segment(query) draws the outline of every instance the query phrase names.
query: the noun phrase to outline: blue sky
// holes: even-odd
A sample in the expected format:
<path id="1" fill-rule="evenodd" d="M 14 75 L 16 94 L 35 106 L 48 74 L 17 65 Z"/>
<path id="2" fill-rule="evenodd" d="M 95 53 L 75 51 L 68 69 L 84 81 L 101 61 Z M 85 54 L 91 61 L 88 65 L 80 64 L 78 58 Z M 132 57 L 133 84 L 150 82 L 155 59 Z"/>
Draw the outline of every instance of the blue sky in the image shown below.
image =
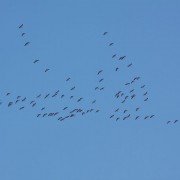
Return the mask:
<path id="1" fill-rule="evenodd" d="M 179 180 L 180 175 L 179 162 L 179 123 L 166 125 L 167 120 L 173 121 L 179 118 L 180 87 L 179 82 L 180 73 L 179 69 L 180 43 L 179 33 L 180 29 L 179 19 L 180 15 L 180 2 L 176 0 L 169 1 L 165 0 L 150 1 L 136 0 L 83 0 L 71 1 L 53 0 L 25 1 L 19 0 L 13 1 L 7 0 L 1 2 L 0 11 L 1 30 L 0 37 L 0 80 L 1 84 L 0 93 L 0 99 L 2 103 L 0 107 L 0 179 L 7 180 L 47 180 L 51 179 L 56 180 L 62 179 L 67 180 L 117 180 L 121 179 L 126 180 L 136 179 L 141 180 Z M 38 108 L 46 107 L 48 112 L 60 111 L 64 106 L 73 107 L 78 103 L 67 98 L 72 94 L 77 98 L 84 97 L 84 100 L 80 103 L 80 107 L 88 108 L 92 100 L 96 99 L 97 101 L 93 108 L 100 109 L 100 113 L 92 113 L 85 116 L 78 116 L 71 120 L 60 122 L 55 118 L 37 118 Z M 138 98 L 124 105 L 114 98 L 114 93 L 121 89 L 129 91 L 123 84 L 130 81 L 135 76 L 141 76 L 140 82 L 135 87 Z M 64 99 L 56 98 L 50 98 L 46 101 L 40 98 L 36 108 L 29 107 L 28 102 L 34 99 L 39 94 L 53 93 L 58 90 L 65 95 Z M 133 116 L 127 121 L 108 119 L 117 107 L 122 111 L 127 108 Z M 15 100 L 18 95 L 27 98 L 24 111 L 18 111 L 19 105 L 8 108 L 7 103 Z M 140 116 L 155 114 L 155 119 L 134 121 L 134 110 L 138 105 L 141 109 Z M 102 85 L 106 89 L 97 92 L 93 89 L 97 86 L 99 78 L 96 73 L 101 69 L 105 70 L 100 76 L 104 78 Z M 149 100 L 146 104 L 141 97 L 144 90 L 136 88 L 146 83 Z M 126 55 L 126 61 L 122 62 L 111 59 L 113 54 L 120 56 Z M 23 44 L 29 40 L 31 44 L 25 48 Z M 133 66 L 128 70 L 126 66 L 132 62 Z M 34 59 L 40 59 L 39 63 L 33 64 Z M 68 89 L 77 86 L 73 93 Z M 104 31 L 108 31 L 107 36 L 101 36 Z M 45 68 L 50 68 L 49 73 L 44 73 Z M 24 24 L 23 29 L 18 29 L 18 25 Z M 21 32 L 26 32 L 25 36 L 21 38 Z M 107 46 L 111 42 L 115 42 L 112 47 Z M 67 77 L 71 77 L 69 83 L 65 81 Z M 5 96 L 7 92 L 11 92 L 11 96 Z M 119 67 L 119 72 L 115 71 L 115 67 Z"/>

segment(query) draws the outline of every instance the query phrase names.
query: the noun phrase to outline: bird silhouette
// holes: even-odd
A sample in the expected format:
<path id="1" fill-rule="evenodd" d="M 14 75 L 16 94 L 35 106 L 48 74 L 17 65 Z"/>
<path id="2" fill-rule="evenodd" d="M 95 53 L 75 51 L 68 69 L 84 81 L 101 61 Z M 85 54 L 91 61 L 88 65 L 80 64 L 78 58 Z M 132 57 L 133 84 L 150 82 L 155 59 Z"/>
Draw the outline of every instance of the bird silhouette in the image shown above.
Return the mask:
<path id="1" fill-rule="evenodd" d="M 20 107 L 19 110 L 21 110 L 25 108 L 24 106 L 22 107 Z"/>
<path id="2" fill-rule="evenodd" d="M 132 63 L 131 63 L 127 65 L 128 68 L 132 66 Z"/>
<path id="3" fill-rule="evenodd" d="M 21 36 L 23 36 L 27 33 L 22 33 Z"/>
<path id="4" fill-rule="evenodd" d="M 26 42 L 24 45 L 24 46 L 28 46 L 30 43 L 31 42 Z"/>
<path id="5" fill-rule="evenodd" d="M 23 28 L 23 24 L 22 23 L 19 27 L 20 28 L 18 29 Z"/>
<path id="6" fill-rule="evenodd" d="M 103 35 L 105 35 L 109 32 L 104 32 Z"/>
<path id="7" fill-rule="evenodd" d="M 110 46 L 114 45 L 114 43 L 109 43 L 109 47 Z"/>
<path id="8" fill-rule="evenodd" d="M 40 61 L 41 60 L 34 60 L 33 62 L 34 64 Z"/>
<path id="9" fill-rule="evenodd" d="M 70 89 L 70 90 L 74 90 L 75 88 L 75 86 Z"/>
<path id="10" fill-rule="evenodd" d="M 104 70 L 99 70 L 97 74 L 98 75 L 102 73 L 103 71 Z"/>
<path id="11" fill-rule="evenodd" d="M 116 54 L 115 54 L 111 57 L 114 58 L 116 57 Z"/>
<path id="12" fill-rule="evenodd" d="M 51 69 L 46 68 L 48 69 L 45 69 L 45 72 L 47 72 Z"/>
<path id="13" fill-rule="evenodd" d="M 66 81 L 68 81 L 72 78 L 67 78 Z"/>
<path id="14" fill-rule="evenodd" d="M 179 120 L 175 120 L 174 123 L 177 123 L 178 121 Z"/>
<path id="15" fill-rule="evenodd" d="M 120 60 L 122 60 L 127 57 L 125 56 L 123 56 L 118 59 Z"/>

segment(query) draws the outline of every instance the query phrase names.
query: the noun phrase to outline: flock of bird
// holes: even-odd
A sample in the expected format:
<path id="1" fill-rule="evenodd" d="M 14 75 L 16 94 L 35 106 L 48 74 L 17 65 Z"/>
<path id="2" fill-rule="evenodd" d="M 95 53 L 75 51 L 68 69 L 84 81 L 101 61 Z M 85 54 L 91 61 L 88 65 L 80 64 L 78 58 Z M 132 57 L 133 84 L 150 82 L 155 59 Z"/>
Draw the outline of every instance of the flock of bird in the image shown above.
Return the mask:
<path id="1" fill-rule="evenodd" d="M 40 118 L 55 118 L 59 121 L 62 121 L 80 116 L 84 116 L 91 113 L 95 113 L 95 114 L 100 112 L 100 110 L 97 106 L 97 99 L 87 100 L 87 98 L 74 96 L 74 92 L 76 91 L 76 86 L 72 82 L 71 77 L 66 77 L 65 82 L 69 88 L 67 94 L 62 93 L 60 90 L 56 90 L 53 92 L 42 93 L 38 94 L 32 98 L 25 97 L 18 95 L 14 96 L 11 92 L 6 92 L 5 97 L 13 98 L 4 101 L 0 101 L 0 105 L 5 104 L 9 108 L 13 106 L 17 106 L 17 108 L 21 111 L 27 107 L 36 108 L 36 117 Z M 125 105 L 128 103 L 134 103 L 134 100 L 140 96 L 136 92 L 140 90 L 142 91 L 141 98 L 143 103 L 147 103 L 149 100 L 149 94 L 146 88 L 146 84 L 141 84 L 141 76 L 133 76 L 131 79 L 123 84 L 124 89 L 122 88 L 117 90 L 112 96 L 114 98 L 122 105 L 117 107 L 110 113 L 109 118 L 116 121 L 122 120 L 123 121 L 130 119 L 138 120 L 140 119 L 144 120 L 151 119 L 155 118 L 155 114 L 148 114 L 142 115 L 141 110 L 143 109 L 137 104 L 135 105 L 133 110 L 129 110 Z M 62 99 L 62 109 L 59 111 L 49 111 L 47 107 L 41 105 L 39 99 L 46 101 L 56 99 Z M 118 56 L 117 53 L 114 53 L 111 58 L 117 62 L 114 70 L 117 74 L 120 68 L 118 63 L 124 62 L 128 62 L 124 67 L 128 69 L 133 68 L 133 63 L 128 61 L 125 55 Z M 105 91 L 104 80 L 104 71 L 105 70 L 101 69 L 96 72 L 96 74 L 98 81 L 98 85 L 93 88 L 95 92 L 101 91 Z M 23 30 L 25 24 L 21 24 L 18 28 L 20 30 L 22 38 L 27 35 Z M 111 48 L 115 45 L 114 42 L 109 42 L 107 47 Z M 174 124 L 178 122 L 178 120 L 174 120 L 172 121 L 168 121 L 165 123 L 169 124 L 173 123 Z M 40 62 L 39 58 L 32 61 L 32 63 L 36 64 Z M 26 41 L 23 46 L 30 46 L 30 41 Z M 69 102 L 69 105 L 64 106 L 63 99 Z M 108 32 L 104 32 L 102 35 L 104 38 L 108 36 Z M 51 68 L 47 68 L 43 70 L 46 74 Z M 86 108 L 83 108 L 82 102 L 86 102 Z"/>

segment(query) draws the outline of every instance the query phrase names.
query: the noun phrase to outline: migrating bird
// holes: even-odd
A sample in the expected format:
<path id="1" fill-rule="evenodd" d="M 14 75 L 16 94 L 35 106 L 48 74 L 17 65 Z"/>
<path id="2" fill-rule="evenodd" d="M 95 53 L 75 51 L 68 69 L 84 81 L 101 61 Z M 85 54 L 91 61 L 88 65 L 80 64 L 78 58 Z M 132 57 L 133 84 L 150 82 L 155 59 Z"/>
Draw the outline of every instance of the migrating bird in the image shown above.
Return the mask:
<path id="1" fill-rule="evenodd" d="M 131 99 L 135 98 L 136 96 L 134 93 L 131 97 Z"/>
<path id="2" fill-rule="evenodd" d="M 125 85 L 130 85 L 130 83 L 126 83 Z"/>
<path id="3" fill-rule="evenodd" d="M 66 95 L 61 95 L 61 99 L 62 98 Z"/>
<path id="4" fill-rule="evenodd" d="M 114 111 L 116 112 L 120 111 L 119 110 L 119 108 Z"/>
<path id="5" fill-rule="evenodd" d="M 22 98 L 22 102 L 24 102 L 26 100 L 26 96 L 23 100 Z"/>
<path id="6" fill-rule="evenodd" d="M 101 71 L 98 71 L 97 75 L 98 75 L 103 72 L 103 70 L 99 70 Z"/>
<path id="7" fill-rule="evenodd" d="M 7 93 L 6 96 L 9 96 L 10 94 L 11 93 Z"/>
<path id="8" fill-rule="evenodd" d="M 115 54 L 111 57 L 114 58 L 116 57 L 116 54 Z"/>
<path id="9" fill-rule="evenodd" d="M 98 81 L 101 82 L 104 80 L 104 79 L 103 78 Z"/>
<path id="10" fill-rule="evenodd" d="M 105 35 L 109 32 L 104 32 L 103 35 Z"/>
<path id="11" fill-rule="evenodd" d="M 27 33 L 22 33 L 21 36 L 23 36 Z"/>
<path id="12" fill-rule="evenodd" d="M 34 60 L 33 64 L 34 62 L 34 64 L 40 61 L 41 60 Z"/>
<path id="13" fill-rule="evenodd" d="M 96 110 L 96 114 L 97 113 L 101 110 Z"/>
<path id="14" fill-rule="evenodd" d="M 64 107 L 63 110 L 65 110 L 69 107 Z"/>
<path id="15" fill-rule="evenodd" d="M 23 107 L 20 107 L 19 110 L 20 110 L 24 109 L 24 105 Z"/>
<path id="16" fill-rule="evenodd" d="M 116 70 L 117 72 L 119 68 L 117 66 Z"/>
<path id="17" fill-rule="evenodd" d="M 23 45 L 26 46 L 30 44 L 30 42 L 27 42 Z"/>
<path id="18" fill-rule="evenodd" d="M 95 90 L 99 89 L 99 87 L 95 87 Z"/>
<path id="19" fill-rule="evenodd" d="M 9 102 L 8 105 L 9 108 L 13 103 L 14 102 Z"/>
<path id="20" fill-rule="evenodd" d="M 143 101 L 147 101 L 149 99 L 147 98 Z"/>
<path id="21" fill-rule="evenodd" d="M 104 87 L 103 87 L 101 88 L 100 89 L 100 90 L 104 90 Z"/>
<path id="22" fill-rule="evenodd" d="M 136 110 L 137 111 L 141 108 L 137 107 Z"/>
<path id="23" fill-rule="evenodd" d="M 40 94 L 35 98 L 40 98 L 41 96 L 41 94 Z"/>
<path id="24" fill-rule="evenodd" d="M 128 111 L 126 110 L 125 109 L 123 113 L 126 113 Z"/>
<path id="25" fill-rule="evenodd" d="M 178 121 L 179 120 L 175 120 L 174 123 L 177 123 Z"/>
<path id="26" fill-rule="evenodd" d="M 42 117 L 44 117 L 48 114 L 46 113 L 42 115 L 44 116 Z"/>
<path id="27" fill-rule="evenodd" d="M 67 78 L 66 81 L 68 81 L 72 78 Z"/>
<path id="28" fill-rule="evenodd" d="M 135 120 L 136 120 L 141 116 L 136 116 Z"/>
<path id="29" fill-rule="evenodd" d="M 23 27 L 23 25 L 22 23 L 19 27 L 19 29 Z"/>
<path id="30" fill-rule="evenodd" d="M 146 92 L 142 95 L 146 96 L 148 92 Z"/>
<path id="31" fill-rule="evenodd" d="M 146 85 L 142 85 L 141 88 L 144 88 L 145 86 Z"/>
<path id="32" fill-rule="evenodd" d="M 48 69 L 45 69 L 45 72 L 47 72 L 51 69 L 46 68 Z"/>
<path id="33" fill-rule="evenodd" d="M 111 115 L 110 118 L 113 118 L 114 116 L 115 115 Z"/>
<path id="34" fill-rule="evenodd" d="M 132 64 L 131 62 L 128 66 L 127 64 L 127 67 L 131 67 L 132 65 Z"/>
<path id="35" fill-rule="evenodd" d="M 168 124 L 172 121 L 167 121 L 167 125 Z"/>
<path id="36" fill-rule="evenodd" d="M 47 94 L 44 98 L 45 99 L 51 94 Z"/>
<path id="37" fill-rule="evenodd" d="M 84 98 L 80 98 L 76 101 L 79 102 Z"/>
<path id="38" fill-rule="evenodd" d="M 119 58 L 119 60 L 123 60 L 126 56 L 123 56 Z"/>
<path id="39" fill-rule="evenodd" d="M 95 100 L 91 102 L 93 103 L 91 104 L 93 104 L 97 101 Z"/>
<path id="40" fill-rule="evenodd" d="M 70 100 L 71 99 L 75 96 L 70 96 Z"/>
<path id="41" fill-rule="evenodd" d="M 133 88 L 130 92 L 130 93 L 134 92 L 134 90 Z"/>
<path id="42" fill-rule="evenodd" d="M 116 120 L 117 121 L 121 118 L 117 117 Z"/>
<path id="43" fill-rule="evenodd" d="M 15 104 L 17 104 L 19 101 L 20 100 L 16 100 Z"/>
<path id="44" fill-rule="evenodd" d="M 22 96 L 17 96 L 17 100 L 18 99 Z"/>
<path id="45" fill-rule="evenodd" d="M 41 111 L 45 109 L 45 107 L 44 107 L 40 109 L 42 110 Z"/>
<path id="46" fill-rule="evenodd" d="M 42 114 L 37 114 L 37 118 L 38 117 Z"/>
<path id="47" fill-rule="evenodd" d="M 145 116 L 144 119 L 150 118 L 149 117 L 149 116 Z"/>
<path id="48" fill-rule="evenodd" d="M 70 89 L 70 90 L 74 90 L 75 88 L 75 86 Z"/>
<path id="49" fill-rule="evenodd" d="M 114 43 L 109 43 L 109 47 L 110 46 L 114 45 Z"/>
<path id="50" fill-rule="evenodd" d="M 152 118 L 156 115 L 151 115 L 150 118 Z"/>

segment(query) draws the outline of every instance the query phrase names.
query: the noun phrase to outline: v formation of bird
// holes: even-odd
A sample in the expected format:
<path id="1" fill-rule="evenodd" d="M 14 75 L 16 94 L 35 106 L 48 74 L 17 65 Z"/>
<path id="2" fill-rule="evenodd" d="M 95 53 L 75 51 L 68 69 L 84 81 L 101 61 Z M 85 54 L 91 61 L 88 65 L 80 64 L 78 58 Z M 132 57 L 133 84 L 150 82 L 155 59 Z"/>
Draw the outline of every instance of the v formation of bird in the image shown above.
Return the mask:
<path id="1" fill-rule="evenodd" d="M 93 113 L 97 113 L 101 112 L 100 109 L 95 106 L 97 103 L 97 99 L 93 99 L 87 104 L 89 104 L 88 108 L 82 108 L 82 102 L 87 100 L 83 97 L 76 97 L 73 92 L 76 90 L 76 86 L 71 84 L 71 77 L 66 77 L 65 81 L 69 86 L 69 92 L 71 93 L 70 97 L 59 90 L 42 94 L 38 94 L 33 98 L 22 97 L 21 95 L 17 95 L 16 98 L 12 97 L 14 100 L 8 100 L 8 102 L 0 101 L 0 105 L 5 104 L 9 108 L 16 106 L 19 111 L 21 111 L 28 107 L 35 108 L 37 112 L 36 115 L 37 118 L 54 118 L 59 121 L 63 121 L 65 120 L 74 118 L 78 116 L 83 116 L 87 114 Z M 147 103 L 149 100 L 149 94 L 146 88 L 146 84 L 141 84 L 141 76 L 133 76 L 132 79 L 124 83 L 124 87 L 129 90 L 125 92 L 121 89 L 120 89 L 111 96 L 114 98 L 121 104 L 117 107 L 110 113 L 109 118 L 115 120 L 115 122 L 122 120 L 122 121 L 131 120 L 148 120 L 155 118 L 155 114 L 151 114 L 141 115 L 142 108 L 138 105 L 131 111 L 124 105 L 128 102 L 133 103 L 138 96 L 136 92 L 140 90 L 142 91 L 141 99 L 142 97 L 142 103 Z M 62 109 L 58 111 L 52 112 L 53 111 L 48 111 L 48 107 L 45 107 L 40 104 L 39 99 L 46 101 L 53 98 L 63 99 L 65 98 L 69 100 L 69 105 L 74 101 L 74 107 L 67 106 L 67 105 L 63 107 L 62 103 Z M 97 80 L 98 78 L 97 85 L 93 88 L 96 93 L 106 90 L 104 85 L 105 81 L 103 75 L 105 70 L 101 69 L 96 72 Z M 119 63 L 122 62 L 127 61 L 127 65 L 124 67 L 128 70 L 133 67 L 133 63 L 128 61 L 126 55 L 119 56 L 115 52 L 111 57 Z M 26 34 L 23 30 L 24 28 L 24 24 L 22 24 L 17 27 L 21 32 L 21 36 L 25 38 Z M 179 120 L 170 120 L 165 123 L 168 124 L 176 124 Z M 112 47 L 115 46 L 115 42 L 110 42 L 106 45 L 110 48 L 114 48 Z M 11 92 L 7 92 L 4 97 L 8 97 L 14 96 Z M 32 63 L 36 64 L 40 63 L 40 59 L 34 59 Z M 25 48 L 31 44 L 30 41 L 26 41 L 24 44 Z M 104 32 L 102 35 L 104 38 L 108 36 L 108 32 Z M 117 74 L 119 70 L 119 64 L 114 70 Z M 44 69 L 44 73 L 47 73 L 51 70 L 48 68 Z"/>

